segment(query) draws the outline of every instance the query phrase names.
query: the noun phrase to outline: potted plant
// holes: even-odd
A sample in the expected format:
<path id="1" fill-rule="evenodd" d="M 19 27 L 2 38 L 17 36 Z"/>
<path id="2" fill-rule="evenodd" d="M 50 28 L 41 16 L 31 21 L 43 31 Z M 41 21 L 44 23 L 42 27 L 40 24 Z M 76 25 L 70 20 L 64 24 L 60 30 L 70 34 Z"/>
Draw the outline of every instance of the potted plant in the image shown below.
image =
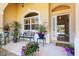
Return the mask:
<path id="1" fill-rule="evenodd" d="M 20 55 L 24 56 L 28 56 L 33 55 L 34 52 L 39 51 L 39 46 L 37 42 L 29 42 L 28 45 L 22 47 L 22 51 L 21 52 L 22 54 Z"/>
<path id="2" fill-rule="evenodd" d="M 43 39 L 47 31 L 46 32 L 46 27 L 43 25 L 39 25 L 38 29 L 39 29 L 38 35 L 40 39 Z"/>
<path id="3" fill-rule="evenodd" d="M 64 47 L 68 55 L 74 55 L 74 46 L 73 46 L 69 44 L 65 46 Z"/>
<path id="4" fill-rule="evenodd" d="M 14 28 L 13 33 L 14 31 L 13 36 L 13 41 L 16 43 L 18 41 L 19 33 L 19 28 L 21 28 L 20 24 L 16 21 L 15 20 L 12 24 L 13 28 Z"/>
<path id="5" fill-rule="evenodd" d="M 9 24 L 5 24 L 3 28 L 4 34 L 4 40 L 5 38 L 4 43 L 6 46 L 6 39 L 8 36 L 8 43 L 9 41 L 9 34 L 10 28 Z"/>

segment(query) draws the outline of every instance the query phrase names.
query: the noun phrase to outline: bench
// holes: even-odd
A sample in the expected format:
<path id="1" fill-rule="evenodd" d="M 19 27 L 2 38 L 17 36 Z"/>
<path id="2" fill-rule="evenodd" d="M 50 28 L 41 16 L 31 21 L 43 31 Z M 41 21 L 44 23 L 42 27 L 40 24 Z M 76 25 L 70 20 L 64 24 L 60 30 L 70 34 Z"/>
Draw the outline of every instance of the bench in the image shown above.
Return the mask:
<path id="1" fill-rule="evenodd" d="M 19 35 L 19 39 L 23 38 L 27 38 L 30 39 L 30 42 L 32 38 L 34 41 L 35 32 L 27 31 L 28 32 L 24 32 L 24 33 Z"/>

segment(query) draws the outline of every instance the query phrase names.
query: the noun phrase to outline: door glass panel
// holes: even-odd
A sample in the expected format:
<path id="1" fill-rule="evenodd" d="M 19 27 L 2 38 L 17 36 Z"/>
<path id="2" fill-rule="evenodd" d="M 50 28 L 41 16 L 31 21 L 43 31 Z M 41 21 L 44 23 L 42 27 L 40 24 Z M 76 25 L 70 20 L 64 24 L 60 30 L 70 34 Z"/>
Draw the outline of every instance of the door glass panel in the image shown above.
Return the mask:
<path id="1" fill-rule="evenodd" d="M 55 23 L 55 18 L 53 16 L 53 32 L 55 32 L 55 26 L 56 28 Z"/>
<path id="2" fill-rule="evenodd" d="M 65 32 L 65 25 L 57 25 L 57 32 L 60 34 L 64 34 Z"/>
<path id="3" fill-rule="evenodd" d="M 57 21 L 56 17 L 53 17 L 53 37 L 57 37 Z"/>
<path id="4" fill-rule="evenodd" d="M 59 15 L 61 16 L 57 16 L 57 35 L 58 33 L 57 40 L 60 41 L 64 41 L 69 42 L 69 15 Z"/>

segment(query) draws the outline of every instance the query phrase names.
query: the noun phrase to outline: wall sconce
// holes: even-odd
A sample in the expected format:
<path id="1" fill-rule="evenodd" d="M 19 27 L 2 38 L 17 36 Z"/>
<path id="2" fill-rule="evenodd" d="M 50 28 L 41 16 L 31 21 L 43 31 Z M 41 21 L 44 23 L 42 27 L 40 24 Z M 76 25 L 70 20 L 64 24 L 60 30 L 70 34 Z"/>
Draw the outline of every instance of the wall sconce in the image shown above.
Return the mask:
<path id="1" fill-rule="evenodd" d="M 59 18 L 60 19 L 62 19 L 61 15 Z"/>
<path id="2" fill-rule="evenodd" d="M 21 3 L 22 9 L 24 7 L 24 3 Z"/>

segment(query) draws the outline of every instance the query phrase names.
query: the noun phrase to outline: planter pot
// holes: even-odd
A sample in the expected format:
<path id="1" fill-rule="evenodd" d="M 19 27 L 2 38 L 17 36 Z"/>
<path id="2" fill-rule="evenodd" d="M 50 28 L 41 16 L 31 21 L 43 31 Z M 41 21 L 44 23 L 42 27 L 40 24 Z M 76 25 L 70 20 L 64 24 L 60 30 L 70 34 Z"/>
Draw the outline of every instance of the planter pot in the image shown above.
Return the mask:
<path id="1" fill-rule="evenodd" d="M 45 34 L 41 32 L 39 33 L 38 34 L 39 38 L 42 39 L 44 38 Z"/>
<path id="2" fill-rule="evenodd" d="M 13 42 L 16 43 L 17 42 L 17 38 L 13 38 Z"/>
<path id="3" fill-rule="evenodd" d="M 67 55 L 74 55 L 74 50 L 71 48 L 65 48 L 65 49 L 67 53 Z"/>
<path id="4" fill-rule="evenodd" d="M 67 55 L 71 56 L 71 52 L 70 48 L 65 48 L 65 49 L 67 53 Z"/>
<path id="5" fill-rule="evenodd" d="M 74 55 L 74 48 L 71 48 L 71 54 Z"/>

